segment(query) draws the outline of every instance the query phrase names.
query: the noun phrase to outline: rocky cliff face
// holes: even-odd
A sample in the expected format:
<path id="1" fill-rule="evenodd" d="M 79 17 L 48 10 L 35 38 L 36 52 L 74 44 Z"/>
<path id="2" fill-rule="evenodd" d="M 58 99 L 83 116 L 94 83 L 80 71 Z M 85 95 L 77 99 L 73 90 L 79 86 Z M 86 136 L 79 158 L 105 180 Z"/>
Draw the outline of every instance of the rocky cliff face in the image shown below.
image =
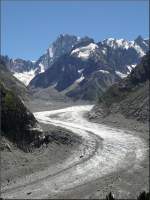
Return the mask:
<path id="1" fill-rule="evenodd" d="M 40 65 L 44 67 L 44 71 L 45 70 L 51 67 L 51 66 L 59 57 L 68 53 L 78 42 L 78 38 L 76 36 L 65 34 L 61 34 L 49 47 L 46 51 L 46 53 L 41 56 L 36 62 L 35 65 L 36 67 L 40 66 Z"/>
<path id="2" fill-rule="evenodd" d="M 90 117 L 93 118 L 100 118 L 108 115 L 112 113 L 121 113 L 126 117 L 135 119 L 143 122 L 147 122 L 149 119 L 149 90 L 150 68 L 150 55 L 149 53 L 145 56 L 144 56 L 140 64 L 138 64 L 128 77 L 116 84 L 109 88 L 99 99 L 98 103 L 92 111 L 91 110 Z"/>

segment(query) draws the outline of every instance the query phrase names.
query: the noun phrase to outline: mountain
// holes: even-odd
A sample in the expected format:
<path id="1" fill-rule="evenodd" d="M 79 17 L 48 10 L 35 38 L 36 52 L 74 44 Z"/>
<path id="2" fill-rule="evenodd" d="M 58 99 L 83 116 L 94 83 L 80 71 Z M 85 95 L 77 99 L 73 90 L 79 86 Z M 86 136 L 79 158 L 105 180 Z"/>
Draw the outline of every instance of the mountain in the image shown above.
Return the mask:
<path id="1" fill-rule="evenodd" d="M 18 79 L 14 77 L 12 72 L 10 72 L 10 71 L 6 65 L 6 61 L 1 57 L 0 58 L 0 79 L 3 84 L 9 89 L 11 90 L 18 96 L 23 100 L 28 100 L 30 98 L 30 94 L 28 90 L 23 83 L 18 80 Z"/>
<path id="2" fill-rule="evenodd" d="M 148 122 L 149 118 L 149 89 L 150 69 L 149 65 L 150 61 L 150 53 L 147 53 L 147 55 L 143 57 L 140 63 L 135 68 L 128 77 L 122 80 L 118 83 L 109 88 L 103 95 L 99 97 L 99 100 L 97 104 L 91 112 L 90 117 L 91 118 L 99 118 L 104 117 L 112 113 L 120 113 L 124 115 L 124 116 L 128 118 L 132 118 L 138 120 L 142 122 Z"/>
<path id="3" fill-rule="evenodd" d="M 99 95 L 103 94 L 104 91 L 114 83 L 118 82 L 120 79 L 121 78 L 114 73 L 111 73 L 107 71 L 103 70 L 99 70 L 95 72 L 94 72 L 88 77 L 83 80 L 85 81 L 82 81 L 74 88 L 69 91 L 67 91 L 67 96 L 71 97 L 75 100 L 80 99 L 88 100 L 92 101 L 96 99 Z M 78 78 L 79 81 L 82 80 L 82 76 L 79 80 Z"/>
<path id="4" fill-rule="evenodd" d="M 65 34 L 61 34 L 49 47 L 46 51 L 46 53 L 39 58 L 36 62 L 35 64 L 36 66 L 40 65 L 44 66 L 44 68 L 45 70 L 49 68 L 59 57 L 69 52 L 71 52 L 70 51 L 74 45 L 78 43 L 79 38 L 76 37 L 76 36 Z"/>
<path id="5" fill-rule="evenodd" d="M 122 39 L 116 39 L 110 38 L 96 44 L 93 39 L 86 37 L 79 39 L 77 44 L 75 44 L 69 52 L 64 54 L 56 59 L 44 73 L 36 75 L 29 84 L 29 88 L 46 88 L 50 86 L 54 87 L 59 92 L 63 91 L 66 95 L 75 99 L 94 100 L 99 94 L 104 92 L 108 87 L 122 78 L 126 77 L 141 59 L 145 54 L 148 50 L 148 42 L 140 37 L 139 37 L 133 41 L 129 41 Z"/>
<path id="6" fill-rule="evenodd" d="M 2 60 L 0 60 L 0 83 L 1 105 L 1 132 L 2 136 L 17 144 L 20 148 L 24 149 L 24 150 L 31 145 L 35 145 L 35 142 L 40 141 L 43 136 L 43 132 L 38 123 L 33 115 L 25 106 L 18 94 L 21 91 L 25 92 L 25 91 L 21 83 L 13 77 L 11 73 L 10 73 Z"/>
<path id="7" fill-rule="evenodd" d="M 30 60 L 27 61 L 19 58 L 15 59 L 11 59 L 7 56 L 1 56 L 1 60 L 3 60 L 3 61 L 9 70 L 12 72 L 13 76 L 20 80 L 25 85 L 27 86 L 32 79 L 33 79 L 36 74 L 43 72 L 43 71 L 40 66 L 36 67 L 38 66 L 35 67 L 35 62 L 33 61 L 28 61 Z"/>
<path id="8" fill-rule="evenodd" d="M 126 77 L 139 62 L 148 50 L 149 46 L 149 40 L 146 40 L 139 36 L 133 41 L 129 41 L 122 39 L 108 38 L 101 42 L 95 43 L 93 39 L 86 36 L 87 37 L 80 38 L 73 35 L 64 34 L 64 35 L 61 34 L 49 47 L 43 55 L 36 61 L 27 61 L 20 59 L 15 59 L 15 60 L 5 57 L 5 61 L 8 68 L 12 71 L 13 75 L 23 82 L 24 84 L 30 88 L 45 88 L 52 87 L 56 90 L 74 99 L 94 100 L 99 94 L 104 92 L 109 86 L 121 79 Z"/>
<path id="9" fill-rule="evenodd" d="M 55 85 L 55 88 L 59 91 L 61 91 L 70 85 L 77 79 L 80 77 L 78 70 L 79 66 L 82 66 L 86 64 L 81 60 L 72 56 L 68 55 L 63 55 L 65 56 L 62 56 L 49 68 L 43 73 L 38 75 L 30 82 L 29 86 L 34 87 L 38 87 L 45 88 L 51 85 Z"/>
<path id="10" fill-rule="evenodd" d="M 46 53 L 41 56 L 37 61 L 24 60 L 19 58 L 15 59 L 11 59 L 7 56 L 1 56 L 1 57 L 5 62 L 8 68 L 13 74 L 13 75 L 21 81 L 27 86 L 32 79 L 38 74 L 42 73 L 52 65 L 60 56 L 65 54 L 69 52 L 75 44 L 77 44 L 80 39 L 78 39 L 80 38 L 75 36 L 64 34 L 66 35 L 62 35 L 62 33 L 50 46 L 46 51 Z"/>
<path id="11" fill-rule="evenodd" d="M 82 38 L 74 36 L 75 35 L 61 34 L 60 35 L 49 47 L 46 51 L 46 53 L 44 54 L 36 61 L 35 66 L 39 66 L 40 65 L 44 67 L 44 71 L 45 70 L 51 67 L 53 63 L 55 63 L 59 57 L 63 56 L 63 55 L 67 54 L 75 47 L 79 44 L 82 43 L 89 43 L 87 42 L 92 41 L 94 40 L 88 37 L 87 36 Z"/>

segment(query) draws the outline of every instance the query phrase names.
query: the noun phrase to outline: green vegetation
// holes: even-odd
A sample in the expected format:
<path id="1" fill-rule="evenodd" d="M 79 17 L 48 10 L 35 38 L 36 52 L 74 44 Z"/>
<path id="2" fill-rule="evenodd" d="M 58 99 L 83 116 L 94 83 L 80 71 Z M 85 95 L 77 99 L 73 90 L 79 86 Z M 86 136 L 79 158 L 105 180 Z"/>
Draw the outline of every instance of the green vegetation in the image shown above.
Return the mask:
<path id="1" fill-rule="evenodd" d="M 4 104 L 6 105 L 3 105 L 9 109 L 14 110 L 15 110 L 16 104 L 15 103 L 13 94 L 9 91 L 6 93 L 6 95 L 4 99 Z"/>

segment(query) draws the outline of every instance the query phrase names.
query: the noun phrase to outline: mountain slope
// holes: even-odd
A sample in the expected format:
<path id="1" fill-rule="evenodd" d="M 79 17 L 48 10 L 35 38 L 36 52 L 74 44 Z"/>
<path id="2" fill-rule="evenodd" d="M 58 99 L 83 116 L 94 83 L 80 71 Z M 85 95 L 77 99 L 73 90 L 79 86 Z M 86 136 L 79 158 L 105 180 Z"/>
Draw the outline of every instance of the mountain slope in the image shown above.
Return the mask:
<path id="1" fill-rule="evenodd" d="M 3 59 L 0 59 L 0 79 L 3 84 L 9 89 L 11 90 L 17 95 L 24 100 L 28 100 L 30 96 L 30 94 L 28 90 L 23 83 L 18 80 L 18 79 L 14 77 L 7 67 L 6 64 Z"/>
<path id="2" fill-rule="evenodd" d="M 19 98 L 11 91 L 5 88 L 3 84 L 1 83 L 0 83 L 1 103 L 1 127 L 2 135 L 15 143 L 22 148 L 24 148 L 37 140 L 39 140 L 40 136 L 42 136 L 42 130 L 38 124 L 32 113 L 28 110 Z"/>
<path id="3" fill-rule="evenodd" d="M 102 95 L 105 90 L 114 83 L 119 81 L 120 79 L 120 77 L 115 74 L 108 72 L 110 71 L 99 70 L 95 72 L 93 72 L 90 76 L 90 77 L 85 78 L 84 81 L 83 81 L 76 86 L 78 87 L 76 87 L 70 91 L 66 92 L 67 96 L 71 97 L 76 100 L 79 99 L 89 100 L 91 101 L 96 100 L 99 95 Z"/>
<path id="4" fill-rule="evenodd" d="M 2 60 L 0 63 L 0 88 L 1 110 L 1 126 L 2 136 L 3 136 L 15 143 L 21 148 L 25 149 L 32 144 L 33 144 L 34 146 L 35 142 L 39 141 L 43 134 L 43 132 L 38 123 L 33 115 L 25 106 L 23 102 L 17 93 L 21 93 L 21 97 L 23 98 L 25 94 L 26 90 L 19 81 L 15 79 L 7 69 Z"/>
<path id="5" fill-rule="evenodd" d="M 45 54 L 44 54 L 36 61 L 35 66 L 42 65 L 43 65 L 45 70 L 51 67 L 54 62 L 56 62 L 58 58 L 64 55 L 69 53 L 72 49 L 80 43 L 82 42 L 87 43 L 90 41 L 91 41 L 91 39 L 87 37 L 81 38 L 77 37 L 73 35 L 64 34 L 60 34 L 56 40 L 51 44 L 50 45 L 48 49 L 47 49 Z"/>
<path id="6" fill-rule="evenodd" d="M 29 84 L 29 88 L 44 88 L 52 86 L 60 92 L 62 91 L 68 96 L 74 99 L 95 100 L 98 95 L 101 94 L 113 84 L 120 80 L 120 78 L 126 77 L 141 59 L 148 49 L 148 44 L 143 38 L 139 37 L 134 41 L 128 41 L 121 39 L 113 39 L 113 38 L 105 40 L 96 44 L 93 39 L 87 38 L 78 40 L 78 43 L 73 46 L 71 50 L 64 55 L 60 56 L 45 72 L 36 76 Z"/>
<path id="7" fill-rule="evenodd" d="M 28 84 L 37 73 L 40 72 L 39 66 L 37 69 L 35 69 L 34 62 L 28 60 L 24 60 L 19 58 L 15 59 L 11 59 L 7 56 L 1 56 L 1 60 L 4 62 L 8 69 L 12 72 L 13 76 L 20 80 L 23 84 L 28 85 Z"/>
<path id="8" fill-rule="evenodd" d="M 116 84 L 111 87 L 100 97 L 99 96 L 99 101 L 98 103 L 93 110 L 90 115 L 91 118 L 97 118 L 106 116 L 110 114 L 111 113 L 117 113 L 117 112 L 121 113 L 126 117 L 135 119 L 143 122 L 147 122 L 149 119 L 149 90 L 150 68 L 149 66 L 150 62 L 150 55 L 149 53 L 145 56 L 144 56 L 140 64 L 139 63 L 136 67 L 126 79 L 122 80 L 117 84 Z"/>
<path id="9" fill-rule="evenodd" d="M 7 67 L 13 74 L 13 75 L 21 81 L 27 86 L 32 79 L 38 74 L 42 73 L 47 69 L 61 56 L 69 52 L 73 47 L 73 46 L 77 44 L 80 39 L 78 37 L 71 35 L 66 34 L 64 35 L 61 34 L 49 47 L 43 55 L 36 61 L 24 60 L 19 58 L 15 59 L 11 59 L 7 56 L 1 56 Z M 85 38 L 84 41 L 85 39 L 87 40 L 89 38 Z"/>
<path id="10" fill-rule="evenodd" d="M 111 85 L 115 83 L 121 78 L 125 78 L 131 71 L 140 61 L 141 59 L 149 49 L 149 40 L 146 40 L 139 36 L 133 41 L 129 41 L 124 39 L 108 38 L 101 42 L 95 43 L 92 38 L 86 37 L 80 38 L 72 35 L 64 34 L 66 35 L 61 35 L 53 42 L 42 56 L 35 62 L 31 61 L 27 61 L 20 59 L 15 59 L 15 60 L 5 57 L 5 61 L 8 67 L 13 73 L 13 75 L 23 82 L 30 88 L 43 88 L 54 87 L 58 92 L 62 92 L 68 96 L 74 99 L 94 100 L 99 94 L 104 92 Z"/>
<path id="11" fill-rule="evenodd" d="M 85 66 L 85 63 L 81 60 L 79 58 L 75 58 L 69 55 L 65 55 L 61 57 L 52 65 L 52 66 L 43 73 L 38 75 L 30 82 L 29 87 L 35 87 L 45 88 L 51 85 L 55 85 L 55 88 L 59 91 L 61 91 L 66 88 L 70 85 L 77 79 L 79 78 L 78 68 L 81 66 Z"/>

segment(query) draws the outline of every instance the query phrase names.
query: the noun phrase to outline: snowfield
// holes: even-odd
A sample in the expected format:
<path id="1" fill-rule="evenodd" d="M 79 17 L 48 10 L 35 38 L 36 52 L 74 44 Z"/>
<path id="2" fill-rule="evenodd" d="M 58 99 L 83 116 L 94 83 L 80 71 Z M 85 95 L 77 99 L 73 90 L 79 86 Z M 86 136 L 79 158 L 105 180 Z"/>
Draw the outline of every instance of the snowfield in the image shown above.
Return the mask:
<path id="1" fill-rule="evenodd" d="M 97 49 L 98 47 L 99 46 L 93 43 L 90 43 L 89 45 L 81 47 L 74 49 L 71 53 L 71 55 L 75 55 L 80 58 L 82 59 L 86 59 L 85 60 L 89 58 L 90 54 L 95 51 L 96 47 Z"/>
<path id="2" fill-rule="evenodd" d="M 147 147 L 145 143 L 139 138 L 132 135 L 128 132 L 114 128 L 107 127 L 107 126 L 90 122 L 85 118 L 85 114 L 94 106 L 90 105 L 83 106 L 75 106 L 57 110 L 38 112 L 34 113 L 37 120 L 43 123 L 50 124 L 63 127 L 68 129 L 81 136 L 86 140 L 90 142 L 93 147 L 93 153 L 89 152 L 85 152 L 82 156 L 83 158 L 75 164 L 67 168 L 61 172 L 52 176 L 46 175 L 48 176 L 43 178 L 39 175 L 38 179 L 33 182 L 32 181 L 25 185 L 16 187 L 12 190 L 7 190 L 2 193 L 2 197 L 9 198 L 47 198 L 51 194 L 57 194 L 70 189 L 81 185 L 88 182 L 104 176 L 113 172 L 125 169 L 137 169 L 141 161 L 145 158 Z M 85 154 L 91 155 L 85 159 L 84 158 Z M 28 192 L 31 192 L 30 196 L 26 196 Z M 79 158 L 73 158 L 77 160 Z"/>
<path id="3" fill-rule="evenodd" d="M 134 48 L 141 57 L 145 55 L 145 53 L 139 45 L 134 42 L 136 41 L 127 41 L 124 39 L 117 39 L 113 38 L 110 38 L 106 39 L 101 43 L 106 44 L 111 47 L 115 49 L 117 48 L 121 48 L 125 49 Z M 143 43 L 147 45 L 145 42 Z"/>
<path id="4" fill-rule="evenodd" d="M 25 71 L 21 73 L 17 72 L 16 72 L 12 75 L 22 82 L 27 86 L 31 80 L 35 77 L 35 70 L 31 70 L 29 71 Z"/>

